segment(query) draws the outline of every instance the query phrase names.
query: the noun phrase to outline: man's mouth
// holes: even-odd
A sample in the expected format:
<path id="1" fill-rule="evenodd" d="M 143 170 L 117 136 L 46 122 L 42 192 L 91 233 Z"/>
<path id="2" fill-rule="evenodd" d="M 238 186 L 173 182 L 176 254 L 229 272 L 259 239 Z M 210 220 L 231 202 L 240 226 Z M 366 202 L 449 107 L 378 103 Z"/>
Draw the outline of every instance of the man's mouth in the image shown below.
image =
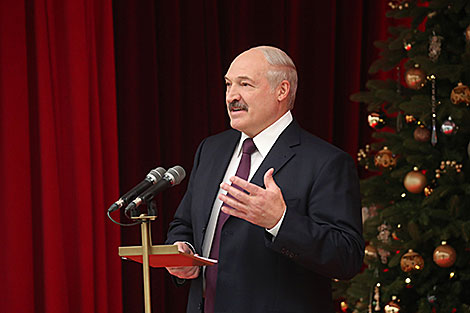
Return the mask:
<path id="1" fill-rule="evenodd" d="M 233 102 L 229 103 L 229 111 L 231 112 L 248 111 L 248 106 L 244 103 L 239 102 L 241 101 L 231 101 Z"/>

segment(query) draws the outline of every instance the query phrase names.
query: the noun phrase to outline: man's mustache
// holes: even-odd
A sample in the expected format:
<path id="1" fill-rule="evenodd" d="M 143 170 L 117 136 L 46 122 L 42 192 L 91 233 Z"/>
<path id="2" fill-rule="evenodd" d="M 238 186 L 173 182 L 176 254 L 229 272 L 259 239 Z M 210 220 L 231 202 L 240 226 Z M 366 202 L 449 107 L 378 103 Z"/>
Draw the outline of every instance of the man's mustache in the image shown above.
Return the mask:
<path id="1" fill-rule="evenodd" d="M 228 107 L 230 111 L 235 110 L 243 110 L 248 111 L 248 105 L 244 103 L 237 100 L 234 100 L 228 104 Z"/>

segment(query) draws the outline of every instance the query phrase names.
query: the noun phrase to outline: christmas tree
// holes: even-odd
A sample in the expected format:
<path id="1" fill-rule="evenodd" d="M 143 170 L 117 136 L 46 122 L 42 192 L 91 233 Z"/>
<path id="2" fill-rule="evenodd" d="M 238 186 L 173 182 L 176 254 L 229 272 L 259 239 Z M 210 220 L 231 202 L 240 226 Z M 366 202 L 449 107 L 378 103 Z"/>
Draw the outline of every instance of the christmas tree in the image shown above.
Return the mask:
<path id="1" fill-rule="evenodd" d="M 336 287 L 345 297 L 341 310 L 352 312 L 470 312 L 470 89 L 466 86 L 470 85 L 470 0 L 391 1 L 387 17 L 406 21 L 398 26 L 389 28 L 390 39 L 376 44 L 381 51 L 380 58 L 370 67 L 370 73 L 387 72 L 393 79 L 372 79 L 365 84 L 368 90 L 351 96 L 353 100 L 368 105 L 368 123 L 374 130 L 372 143 L 359 151 L 358 162 L 369 175 L 360 182 L 363 201 L 364 237 L 368 243 L 365 253 L 365 270 L 347 283 L 347 290 L 339 288 L 345 282 L 338 282 Z"/>

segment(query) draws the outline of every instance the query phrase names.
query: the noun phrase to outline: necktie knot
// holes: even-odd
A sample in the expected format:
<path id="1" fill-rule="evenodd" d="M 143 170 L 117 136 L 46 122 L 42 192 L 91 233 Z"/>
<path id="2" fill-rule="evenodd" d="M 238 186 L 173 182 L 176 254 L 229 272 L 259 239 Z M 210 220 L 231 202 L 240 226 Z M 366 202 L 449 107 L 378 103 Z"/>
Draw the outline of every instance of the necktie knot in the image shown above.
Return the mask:
<path id="1" fill-rule="evenodd" d="M 243 143 L 242 148 L 242 152 L 250 155 L 256 150 L 256 147 L 252 138 L 246 138 Z"/>

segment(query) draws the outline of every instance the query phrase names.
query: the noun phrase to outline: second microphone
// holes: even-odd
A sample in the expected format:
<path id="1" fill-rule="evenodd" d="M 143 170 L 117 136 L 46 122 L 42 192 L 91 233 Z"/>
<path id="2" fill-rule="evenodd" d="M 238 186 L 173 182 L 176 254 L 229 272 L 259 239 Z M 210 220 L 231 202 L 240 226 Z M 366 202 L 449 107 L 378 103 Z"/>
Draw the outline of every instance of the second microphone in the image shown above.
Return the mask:
<path id="1" fill-rule="evenodd" d="M 148 202 L 152 201 L 157 194 L 163 191 L 172 186 L 177 185 L 184 179 L 186 175 L 185 171 L 182 167 L 177 165 L 167 170 L 160 181 L 150 187 L 129 204 L 125 209 L 126 213 L 137 208 L 144 202 Z"/>

